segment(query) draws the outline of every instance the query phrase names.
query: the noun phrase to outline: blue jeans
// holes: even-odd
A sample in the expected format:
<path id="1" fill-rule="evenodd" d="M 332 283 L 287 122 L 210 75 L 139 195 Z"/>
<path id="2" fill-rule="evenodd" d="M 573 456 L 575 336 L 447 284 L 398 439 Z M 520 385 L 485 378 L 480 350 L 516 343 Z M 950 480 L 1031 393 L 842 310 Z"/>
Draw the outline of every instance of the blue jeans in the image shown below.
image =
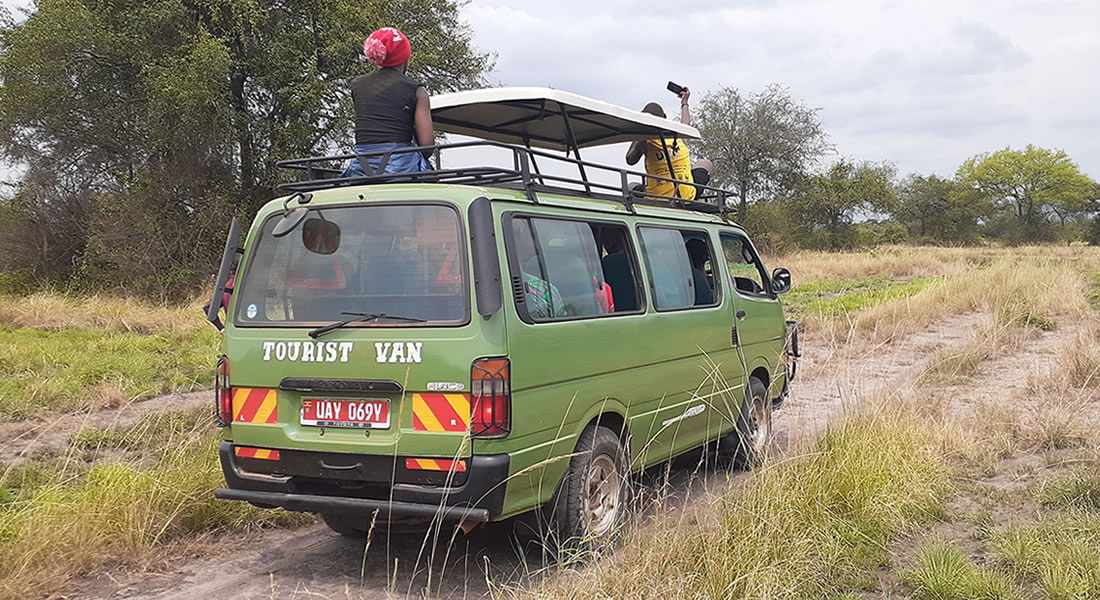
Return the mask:
<path id="1" fill-rule="evenodd" d="M 341 173 L 341 177 L 355 177 L 369 175 L 361 164 L 361 160 L 365 160 L 370 170 L 370 175 L 404 173 L 411 173 L 434 170 L 420 152 L 406 152 L 398 154 L 392 154 L 382 174 L 377 172 L 382 159 L 382 155 L 370 156 L 363 159 L 352 159 L 345 170 Z M 354 146 L 354 153 L 359 154 L 386 152 L 415 147 L 411 144 L 405 143 L 378 143 L 376 144 L 363 144 Z"/>

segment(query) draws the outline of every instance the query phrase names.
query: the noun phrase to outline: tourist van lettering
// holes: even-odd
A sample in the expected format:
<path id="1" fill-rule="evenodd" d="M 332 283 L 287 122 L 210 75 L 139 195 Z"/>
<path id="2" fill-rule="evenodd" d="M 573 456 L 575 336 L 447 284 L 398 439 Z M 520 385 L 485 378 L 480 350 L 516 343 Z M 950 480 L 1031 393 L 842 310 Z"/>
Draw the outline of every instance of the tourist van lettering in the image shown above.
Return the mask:
<path id="1" fill-rule="evenodd" d="M 420 342 L 413 343 L 405 342 L 375 342 L 376 363 L 422 363 L 421 353 L 422 343 Z"/>
<path id="2" fill-rule="evenodd" d="M 263 342 L 263 348 L 264 352 L 263 361 L 317 362 L 348 362 L 350 354 L 355 344 L 351 342 L 329 342 L 296 341 L 292 342 Z"/>

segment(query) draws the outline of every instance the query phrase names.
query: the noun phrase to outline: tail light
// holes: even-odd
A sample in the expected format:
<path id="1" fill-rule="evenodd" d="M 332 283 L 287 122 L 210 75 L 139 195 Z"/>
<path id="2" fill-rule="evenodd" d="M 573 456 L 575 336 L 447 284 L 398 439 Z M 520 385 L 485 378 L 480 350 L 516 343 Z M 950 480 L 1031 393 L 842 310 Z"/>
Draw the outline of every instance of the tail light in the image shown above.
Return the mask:
<path id="1" fill-rule="evenodd" d="M 510 363 L 508 359 L 479 359 L 471 365 L 471 418 L 470 425 L 471 435 L 475 437 L 504 437 L 510 432 L 511 405 L 510 390 Z"/>
<path id="2" fill-rule="evenodd" d="M 232 405 L 232 392 L 229 382 L 229 358 L 225 355 L 220 355 L 216 364 L 215 384 L 216 420 L 219 427 L 228 427 L 233 422 Z"/>

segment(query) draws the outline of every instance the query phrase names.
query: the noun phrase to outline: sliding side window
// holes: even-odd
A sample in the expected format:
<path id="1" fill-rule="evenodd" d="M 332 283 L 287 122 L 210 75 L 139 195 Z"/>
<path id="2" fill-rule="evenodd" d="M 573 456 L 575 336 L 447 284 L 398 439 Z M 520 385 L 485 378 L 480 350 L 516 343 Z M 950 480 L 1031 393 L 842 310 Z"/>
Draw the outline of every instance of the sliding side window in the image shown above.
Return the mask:
<path id="1" fill-rule="evenodd" d="M 508 250 L 513 289 L 520 315 L 534 322 L 595 317 L 640 310 L 635 262 L 632 257 L 626 228 L 620 225 L 572 220 L 513 216 L 511 220 L 511 237 Z"/>
<path id="2" fill-rule="evenodd" d="M 707 235 L 703 232 L 652 227 L 639 227 L 639 233 L 644 257 L 649 275 L 649 287 L 658 311 L 714 306 L 719 303 L 719 291 L 713 269 L 713 252 Z"/>

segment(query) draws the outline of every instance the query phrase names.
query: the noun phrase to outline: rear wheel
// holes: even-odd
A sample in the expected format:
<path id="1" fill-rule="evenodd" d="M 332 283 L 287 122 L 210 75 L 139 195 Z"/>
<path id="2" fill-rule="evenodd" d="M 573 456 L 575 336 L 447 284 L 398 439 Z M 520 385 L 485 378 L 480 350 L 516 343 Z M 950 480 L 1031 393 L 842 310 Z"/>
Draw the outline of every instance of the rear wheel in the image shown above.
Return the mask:
<path id="1" fill-rule="evenodd" d="M 366 537 L 369 525 L 369 519 L 365 519 L 346 515 L 336 514 L 323 514 L 320 515 L 325 524 L 334 532 L 346 537 L 358 539 L 363 539 Z"/>
<path id="2" fill-rule="evenodd" d="M 762 462 L 771 444 L 773 432 L 771 402 L 767 396 L 767 388 L 759 378 L 750 377 L 736 430 L 726 435 L 719 444 L 722 450 L 732 456 L 734 465 L 744 468 L 751 468 Z"/>
<path id="3" fill-rule="evenodd" d="M 570 543 L 604 537 L 613 531 L 626 512 L 629 494 L 627 458 L 618 434 L 604 427 L 588 426 L 578 439 L 576 450 L 577 455 L 571 458 L 569 467 L 560 487 L 553 508 L 553 525 L 561 543 Z"/>

